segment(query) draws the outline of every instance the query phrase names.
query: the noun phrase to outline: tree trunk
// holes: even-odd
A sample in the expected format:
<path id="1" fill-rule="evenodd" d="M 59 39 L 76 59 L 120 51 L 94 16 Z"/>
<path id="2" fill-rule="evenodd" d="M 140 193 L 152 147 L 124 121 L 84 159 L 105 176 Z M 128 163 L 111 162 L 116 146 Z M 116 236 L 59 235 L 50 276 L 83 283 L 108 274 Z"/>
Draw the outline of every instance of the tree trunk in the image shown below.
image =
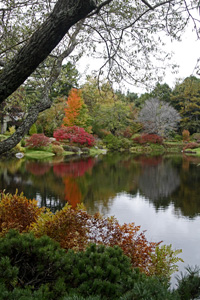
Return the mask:
<path id="1" fill-rule="evenodd" d="M 6 65 L 0 74 L 0 104 L 19 87 L 58 44 L 71 27 L 80 20 L 85 17 L 96 7 L 94 0 L 58 0 L 52 12 L 47 19 L 35 32 L 14 58 Z"/>

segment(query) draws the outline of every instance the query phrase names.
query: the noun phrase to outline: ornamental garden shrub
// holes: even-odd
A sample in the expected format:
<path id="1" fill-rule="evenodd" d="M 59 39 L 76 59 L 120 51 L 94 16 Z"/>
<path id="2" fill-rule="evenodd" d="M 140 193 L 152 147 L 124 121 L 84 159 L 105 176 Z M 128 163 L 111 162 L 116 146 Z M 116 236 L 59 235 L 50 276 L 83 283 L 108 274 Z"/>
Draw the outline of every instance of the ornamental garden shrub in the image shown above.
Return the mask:
<path id="1" fill-rule="evenodd" d="M 31 127 L 29 131 L 29 135 L 32 136 L 33 134 L 37 134 L 37 132 L 38 134 L 37 129 L 35 122 Z"/>
<path id="2" fill-rule="evenodd" d="M 145 144 L 149 143 L 162 145 L 163 141 L 163 138 L 160 136 L 156 134 L 143 134 L 137 137 L 134 137 L 133 140 L 135 143 L 141 144 Z"/>
<path id="3" fill-rule="evenodd" d="M 53 153 L 59 156 L 61 156 L 63 154 L 64 150 L 62 146 L 60 145 L 58 145 L 52 144 L 51 148 Z"/>
<path id="4" fill-rule="evenodd" d="M 192 149 L 199 148 L 200 146 L 197 142 L 189 142 L 191 143 L 187 143 L 183 148 L 183 152 L 184 151 L 188 149 Z"/>
<path id="5" fill-rule="evenodd" d="M 33 134 L 31 137 L 26 140 L 26 147 L 30 149 L 40 149 L 44 147 L 48 147 L 50 145 L 51 141 L 51 139 L 47 137 L 43 134 Z"/>
<path id="6" fill-rule="evenodd" d="M 2 193 L 0 195 L 0 235 L 4 235 L 9 229 L 14 228 L 20 231 L 21 232 L 26 231 L 28 230 L 31 223 L 36 222 L 41 213 L 44 209 L 38 207 L 37 202 L 36 200 L 28 200 L 22 193 L 18 195 L 17 191 L 14 195 Z"/>
<path id="7" fill-rule="evenodd" d="M 76 144 L 80 146 L 89 147 L 91 147 L 95 145 L 95 139 L 92 134 L 90 134 L 87 132 L 82 128 L 77 126 L 73 126 L 65 127 L 64 126 L 54 131 L 53 137 L 56 138 L 57 141 L 67 142 L 71 144 L 71 145 Z"/>

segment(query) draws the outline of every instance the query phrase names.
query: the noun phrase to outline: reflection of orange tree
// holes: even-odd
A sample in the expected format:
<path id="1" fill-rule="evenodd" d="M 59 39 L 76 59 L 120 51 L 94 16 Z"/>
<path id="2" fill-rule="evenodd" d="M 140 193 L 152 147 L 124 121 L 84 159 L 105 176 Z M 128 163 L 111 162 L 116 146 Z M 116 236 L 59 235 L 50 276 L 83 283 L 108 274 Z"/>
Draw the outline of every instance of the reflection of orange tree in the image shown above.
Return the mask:
<path id="1" fill-rule="evenodd" d="M 81 202 L 82 196 L 80 189 L 77 183 L 75 178 L 71 177 L 66 177 L 68 178 L 64 178 L 63 181 L 65 185 L 65 200 L 74 208 Z"/>
<path id="2" fill-rule="evenodd" d="M 55 174 L 59 176 L 63 177 L 63 181 L 65 185 L 65 199 L 74 209 L 77 205 L 77 204 L 81 202 L 82 198 L 82 194 L 78 183 L 76 179 L 77 178 L 82 176 L 87 172 L 93 168 L 95 161 L 92 157 L 86 160 L 75 161 L 71 161 L 67 163 L 62 162 L 62 163 L 55 165 L 53 169 Z"/>

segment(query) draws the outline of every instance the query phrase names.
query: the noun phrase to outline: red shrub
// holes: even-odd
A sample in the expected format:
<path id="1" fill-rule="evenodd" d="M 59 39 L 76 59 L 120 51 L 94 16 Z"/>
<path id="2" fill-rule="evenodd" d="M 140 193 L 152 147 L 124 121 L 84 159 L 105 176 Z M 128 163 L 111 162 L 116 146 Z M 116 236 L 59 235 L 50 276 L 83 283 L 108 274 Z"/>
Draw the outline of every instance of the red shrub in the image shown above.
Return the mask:
<path id="1" fill-rule="evenodd" d="M 33 134 L 30 138 L 26 140 L 26 147 L 31 148 L 36 148 L 47 147 L 51 142 L 50 138 L 47 137 L 43 134 Z"/>
<path id="2" fill-rule="evenodd" d="M 187 149 L 192 149 L 199 148 L 199 144 L 195 142 L 192 142 L 188 143 L 188 144 L 184 146 L 183 151 Z"/>
<path id="3" fill-rule="evenodd" d="M 54 139 L 55 137 L 57 141 L 69 141 L 72 145 L 73 143 L 88 147 L 92 147 L 95 143 L 95 140 L 93 136 L 85 131 L 83 128 L 76 126 L 73 126 L 69 127 L 63 127 L 54 131 L 54 135 L 53 133 Z"/>
<path id="4" fill-rule="evenodd" d="M 134 138 L 133 141 L 140 144 L 152 143 L 157 144 L 162 144 L 163 142 L 163 138 L 160 136 L 156 134 L 144 134 L 142 135 Z"/>

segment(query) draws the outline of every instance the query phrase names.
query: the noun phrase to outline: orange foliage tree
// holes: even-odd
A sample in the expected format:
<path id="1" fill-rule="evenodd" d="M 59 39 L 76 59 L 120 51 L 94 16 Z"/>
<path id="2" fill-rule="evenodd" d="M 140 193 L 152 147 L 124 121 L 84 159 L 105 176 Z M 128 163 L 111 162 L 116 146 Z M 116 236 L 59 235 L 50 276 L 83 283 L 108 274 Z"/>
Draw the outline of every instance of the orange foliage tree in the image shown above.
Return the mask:
<path id="1" fill-rule="evenodd" d="M 72 126 L 77 125 L 76 122 L 77 119 L 80 113 L 80 110 L 83 104 L 83 100 L 81 96 L 81 91 L 74 88 L 70 91 L 67 101 L 67 106 L 65 109 L 65 116 L 63 120 L 64 125 L 67 126 Z"/>

